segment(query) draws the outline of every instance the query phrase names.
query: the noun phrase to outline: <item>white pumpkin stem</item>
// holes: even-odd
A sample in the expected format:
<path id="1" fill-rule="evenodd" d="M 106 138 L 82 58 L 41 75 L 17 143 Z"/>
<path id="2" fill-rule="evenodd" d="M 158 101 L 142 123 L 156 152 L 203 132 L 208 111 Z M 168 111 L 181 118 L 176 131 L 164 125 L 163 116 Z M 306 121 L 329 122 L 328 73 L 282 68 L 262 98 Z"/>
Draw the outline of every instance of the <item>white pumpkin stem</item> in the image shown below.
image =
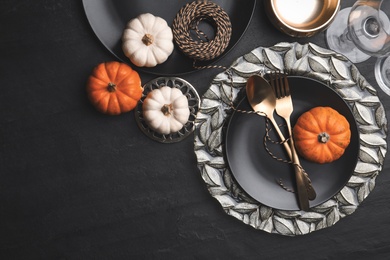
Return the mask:
<path id="1" fill-rule="evenodd" d="M 330 137 L 328 133 L 324 132 L 322 134 L 321 132 L 318 136 L 318 139 L 320 143 L 327 143 L 329 141 Z"/>
<path id="2" fill-rule="evenodd" d="M 115 92 L 116 90 L 116 84 L 115 84 L 111 82 L 109 83 L 108 84 L 107 88 L 108 92 Z"/>
<path id="3" fill-rule="evenodd" d="M 164 104 L 161 109 L 161 112 L 166 116 L 171 115 L 171 113 L 173 109 L 173 108 L 172 104 Z"/>
<path id="4" fill-rule="evenodd" d="M 142 42 L 147 46 L 151 45 L 153 43 L 154 39 L 152 35 L 150 34 L 145 34 L 142 39 Z"/>

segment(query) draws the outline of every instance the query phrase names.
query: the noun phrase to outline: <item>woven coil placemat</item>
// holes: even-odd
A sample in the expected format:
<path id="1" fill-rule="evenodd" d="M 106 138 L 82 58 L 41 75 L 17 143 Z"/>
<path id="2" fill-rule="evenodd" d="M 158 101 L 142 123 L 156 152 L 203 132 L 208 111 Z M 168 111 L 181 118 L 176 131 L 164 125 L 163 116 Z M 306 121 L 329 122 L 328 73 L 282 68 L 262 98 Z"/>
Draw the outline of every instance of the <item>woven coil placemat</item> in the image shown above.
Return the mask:
<path id="1" fill-rule="evenodd" d="M 195 60 L 204 61 L 210 60 L 220 56 L 227 47 L 231 38 L 232 30 L 230 19 L 227 13 L 218 5 L 214 3 L 206 1 L 195 1 L 184 5 L 177 14 L 173 22 L 172 29 L 175 42 L 181 51 L 187 56 Z M 211 40 L 202 32 L 198 29 L 198 26 L 201 21 L 208 21 L 213 25 L 216 31 L 215 33 L 215 37 Z M 194 40 L 191 36 L 191 31 L 195 32 L 198 39 Z"/>

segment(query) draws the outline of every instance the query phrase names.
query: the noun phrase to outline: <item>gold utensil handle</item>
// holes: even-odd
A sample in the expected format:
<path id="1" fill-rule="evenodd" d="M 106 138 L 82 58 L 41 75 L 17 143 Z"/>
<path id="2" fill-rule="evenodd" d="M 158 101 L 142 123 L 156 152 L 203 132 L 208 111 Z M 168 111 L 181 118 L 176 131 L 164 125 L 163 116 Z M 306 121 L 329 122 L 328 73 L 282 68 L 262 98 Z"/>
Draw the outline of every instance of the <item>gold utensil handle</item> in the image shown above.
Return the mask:
<path id="1" fill-rule="evenodd" d="M 291 141 L 292 139 L 292 144 L 284 141 L 286 140 L 278 125 L 273 116 L 269 117 L 268 117 L 273 125 L 280 139 L 283 143 L 283 145 L 290 159 L 294 164 L 294 170 L 296 166 L 297 167 L 300 168 L 300 171 L 303 176 L 303 181 L 305 185 L 305 188 L 308 194 L 307 196 L 309 200 L 314 200 L 316 197 L 316 193 L 311 184 L 309 180 L 307 175 L 304 173 L 300 163 L 299 158 L 295 150 L 295 147 L 292 138 L 291 133 L 290 136 Z M 291 132 L 291 126 L 290 121 L 286 123 L 290 126 L 289 133 Z M 293 149 L 296 155 L 294 160 L 292 149 Z"/>
<path id="2" fill-rule="evenodd" d="M 285 147 L 287 152 L 290 154 L 294 163 L 294 168 L 296 180 L 297 193 L 298 197 L 299 207 L 303 210 L 307 211 L 309 208 L 309 201 L 308 194 L 304 179 L 306 178 L 306 177 L 302 171 L 302 167 L 300 166 L 298 157 L 293 146 L 293 141 L 291 137 L 290 140 L 290 147 L 287 142 L 284 142 Z M 275 129 L 279 136 L 282 141 L 285 141 L 284 135 L 282 133 L 278 125 L 273 116 L 269 116 L 268 118 L 274 126 Z M 291 127 L 288 123 L 289 131 L 290 132 L 291 131 Z"/>
<path id="3" fill-rule="evenodd" d="M 297 189 L 298 199 L 300 206 L 301 209 L 306 211 L 309 209 L 309 205 L 308 190 L 306 185 L 305 182 L 306 177 L 303 172 L 303 168 L 300 165 L 299 158 L 297 154 L 295 149 L 293 137 L 292 138 L 291 124 L 289 119 L 286 119 L 287 126 L 289 135 L 290 135 L 290 145 L 292 156 L 292 160 L 294 164 L 294 168 L 296 177 L 296 183 Z"/>
<path id="4" fill-rule="evenodd" d="M 296 182 L 297 191 L 299 206 L 302 210 L 307 211 L 309 210 L 309 203 L 308 194 L 305 183 L 304 179 L 305 179 L 304 173 L 302 172 L 302 168 L 298 165 L 294 164 L 294 166 Z"/>

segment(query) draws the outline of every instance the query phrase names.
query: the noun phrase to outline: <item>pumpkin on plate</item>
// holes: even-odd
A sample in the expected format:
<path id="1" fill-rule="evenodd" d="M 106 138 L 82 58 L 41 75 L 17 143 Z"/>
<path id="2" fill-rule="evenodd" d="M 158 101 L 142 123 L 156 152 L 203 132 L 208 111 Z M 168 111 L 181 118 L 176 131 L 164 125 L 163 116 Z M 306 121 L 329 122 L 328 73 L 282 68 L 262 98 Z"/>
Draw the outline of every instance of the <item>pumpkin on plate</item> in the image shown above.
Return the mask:
<path id="1" fill-rule="evenodd" d="M 171 29 L 163 18 L 155 16 L 149 13 L 145 13 L 129 21 L 122 35 L 122 48 L 124 53 L 134 65 L 141 67 L 153 67 L 166 61 L 167 59 L 173 51 L 174 47 L 173 40 L 173 34 Z"/>
<path id="2" fill-rule="evenodd" d="M 87 82 L 87 90 L 88 98 L 98 111 L 111 115 L 117 115 L 134 109 L 141 97 L 143 89 L 141 85 L 141 80 L 138 73 L 129 66 L 127 64 L 114 61 L 101 63 L 95 67 Z"/>
<path id="3" fill-rule="evenodd" d="M 293 133 L 296 149 L 299 154 L 308 160 L 322 164 L 331 162 L 340 158 L 344 153 L 350 142 L 351 134 L 349 123 L 345 117 L 332 108 L 328 107 L 315 107 L 301 115 L 298 119 L 293 129 Z"/>
<path id="4" fill-rule="evenodd" d="M 166 86 L 160 87 L 162 88 L 152 90 L 146 97 L 143 104 L 143 116 L 149 127 L 158 133 L 166 135 L 180 130 L 187 122 L 190 114 L 188 100 L 186 96 L 179 89 Z"/>

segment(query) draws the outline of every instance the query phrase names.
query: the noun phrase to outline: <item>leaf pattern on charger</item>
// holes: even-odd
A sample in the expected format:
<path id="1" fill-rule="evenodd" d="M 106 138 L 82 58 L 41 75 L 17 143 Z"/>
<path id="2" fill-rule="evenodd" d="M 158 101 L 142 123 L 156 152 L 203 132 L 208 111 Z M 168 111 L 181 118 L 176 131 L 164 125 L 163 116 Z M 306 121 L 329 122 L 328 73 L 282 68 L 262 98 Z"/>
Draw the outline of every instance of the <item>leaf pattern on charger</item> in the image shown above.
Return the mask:
<path id="1" fill-rule="evenodd" d="M 360 149 L 359 154 L 359 158 L 362 162 L 374 164 L 380 163 L 381 157 L 380 159 L 379 154 L 377 150 L 375 150 L 362 146 Z"/>
<path id="2" fill-rule="evenodd" d="M 279 216 L 274 216 L 273 221 L 274 227 L 276 232 L 280 234 L 285 234 L 283 235 L 291 236 L 295 234 L 296 233 L 295 230 L 296 230 L 294 226 L 293 222 L 285 218 L 277 217 Z"/>
<path id="3" fill-rule="evenodd" d="M 371 107 L 368 107 L 363 105 L 358 102 L 357 101 L 353 107 L 353 112 L 355 116 L 356 121 L 361 124 L 364 125 L 374 125 L 375 123 L 375 116 L 372 112 L 372 111 Z"/>
<path id="4" fill-rule="evenodd" d="M 290 236 L 302 235 L 335 225 L 339 220 L 355 212 L 359 205 L 370 193 L 374 189 L 376 178 L 382 169 L 387 150 L 387 120 L 384 108 L 379 99 L 374 88 L 365 79 L 354 65 L 343 56 L 334 52 L 311 43 L 302 45 L 298 43 L 280 43 L 268 48 L 258 47 L 247 54 L 236 59 L 228 70 L 217 75 L 204 95 L 195 122 L 194 149 L 200 173 L 210 193 L 221 205 L 224 211 L 231 216 L 254 228 L 267 232 Z M 335 90 L 349 105 L 356 119 L 360 136 L 360 146 L 358 160 L 353 174 L 347 184 L 332 198 L 306 212 L 300 211 L 285 211 L 274 209 L 259 203 L 248 195 L 237 183 L 233 177 L 225 161 L 224 152 L 224 128 L 228 119 L 230 109 L 229 105 L 231 95 L 234 102 L 245 85 L 247 79 L 252 75 L 275 69 L 284 70 L 294 74 L 320 80 Z M 229 84 L 233 83 L 233 93 Z M 232 74 L 232 82 L 228 75 Z"/>
<path id="5" fill-rule="evenodd" d="M 310 67 L 312 71 L 316 71 L 318 73 L 329 73 L 330 69 L 329 63 L 328 60 L 321 57 L 315 56 L 310 56 L 312 57 L 308 57 L 308 62 Z"/>
<path id="6" fill-rule="evenodd" d="M 281 56 L 276 52 L 272 50 L 268 49 L 264 49 L 263 52 L 264 52 L 263 55 L 265 59 L 264 58 L 264 63 L 265 65 L 273 70 L 278 70 L 283 71 L 284 69 L 283 60 Z"/>
<path id="7" fill-rule="evenodd" d="M 204 180 L 208 185 L 210 187 L 219 187 L 224 186 L 223 182 L 222 177 L 218 169 L 205 165 L 202 172 L 202 176 Z"/>

